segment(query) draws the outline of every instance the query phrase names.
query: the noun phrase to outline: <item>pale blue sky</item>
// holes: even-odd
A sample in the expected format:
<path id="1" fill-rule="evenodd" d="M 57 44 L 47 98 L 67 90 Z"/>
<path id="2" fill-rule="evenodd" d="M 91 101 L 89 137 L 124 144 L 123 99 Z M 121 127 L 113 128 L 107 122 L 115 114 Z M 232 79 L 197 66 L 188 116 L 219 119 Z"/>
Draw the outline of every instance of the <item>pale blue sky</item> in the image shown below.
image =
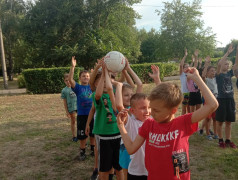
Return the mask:
<path id="1" fill-rule="evenodd" d="M 216 35 L 216 40 L 220 42 L 216 43 L 218 47 L 222 47 L 231 42 L 231 39 L 238 39 L 238 0 L 202 0 L 202 10 L 203 14 L 202 18 L 205 24 L 204 27 L 211 26 L 212 30 Z M 138 29 L 145 28 L 148 32 L 152 27 L 159 31 L 160 25 L 160 18 L 155 12 L 156 9 L 161 10 L 163 9 L 163 3 L 164 1 L 168 2 L 172 2 L 172 0 L 142 0 L 142 2 L 133 6 L 134 10 L 135 10 L 143 17 L 135 22 Z M 182 2 L 193 2 L 188 0 L 182 0 Z"/>

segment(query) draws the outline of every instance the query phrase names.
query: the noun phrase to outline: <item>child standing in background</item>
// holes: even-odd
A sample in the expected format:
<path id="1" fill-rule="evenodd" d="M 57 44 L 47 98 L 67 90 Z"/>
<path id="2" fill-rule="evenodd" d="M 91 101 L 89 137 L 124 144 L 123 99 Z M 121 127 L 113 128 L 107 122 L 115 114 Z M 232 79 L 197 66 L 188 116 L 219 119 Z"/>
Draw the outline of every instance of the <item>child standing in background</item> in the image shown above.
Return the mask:
<path id="1" fill-rule="evenodd" d="M 66 85 L 65 89 L 64 87 L 61 93 L 61 98 L 63 99 L 64 107 L 66 112 L 66 116 L 71 119 L 71 125 L 72 137 L 73 135 L 72 141 L 77 142 L 78 140 L 76 136 L 75 125 L 76 120 L 77 104 L 77 99 L 76 94 L 72 91 L 70 82 L 69 81 L 69 75 L 70 74 L 66 73 L 64 75 L 64 82 Z"/>
<path id="2" fill-rule="evenodd" d="M 78 138 L 80 141 L 80 151 L 79 160 L 85 160 L 86 156 L 85 152 L 87 136 L 85 133 L 85 129 L 88 116 L 90 110 L 92 105 L 92 96 L 91 98 L 92 92 L 89 83 L 90 76 L 88 71 L 81 71 L 79 75 L 79 78 L 81 85 L 74 81 L 73 77 L 76 64 L 76 60 L 74 56 L 72 58 L 72 66 L 71 66 L 69 75 L 69 79 L 72 89 L 75 93 L 77 97 L 77 132 Z M 93 156 L 94 152 L 95 140 L 93 134 L 90 138 L 91 149 L 91 153 Z"/>

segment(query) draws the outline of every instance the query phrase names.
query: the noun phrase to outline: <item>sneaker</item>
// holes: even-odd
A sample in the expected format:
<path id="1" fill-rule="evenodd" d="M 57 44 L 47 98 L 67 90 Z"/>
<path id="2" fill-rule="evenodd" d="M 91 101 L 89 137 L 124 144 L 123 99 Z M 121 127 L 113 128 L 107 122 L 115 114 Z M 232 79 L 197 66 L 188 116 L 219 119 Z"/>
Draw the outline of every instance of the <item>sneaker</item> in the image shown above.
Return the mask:
<path id="1" fill-rule="evenodd" d="M 73 137 L 72 140 L 72 142 L 77 142 L 78 141 L 77 137 Z"/>
<path id="2" fill-rule="evenodd" d="M 203 133 L 203 129 L 200 129 L 199 131 L 199 135 L 201 135 L 202 137 Z"/>
<path id="3" fill-rule="evenodd" d="M 224 141 L 220 141 L 218 145 L 219 145 L 220 148 L 225 148 L 226 147 L 226 143 L 225 145 Z"/>
<path id="4" fill-rule="evenodd" d="M 213 135 L 214 135 L 214 133 L 210 128 L 209 130 L 210 134 Z"/>
<path id="5" fill-rule="evenodd" d="M 98 176 L 98 171 L 96 170 L 94 170 L 92 175 L 91 176 L 90 180 L 97 180 L 97 179 L 99 175 Z"/>
<path id="6" fill-rule="evenodd" d="M 231 142 L 226 143 L 228 142 L 225 143 L 226 147 L 228 147 L 236 149 L 237 148 L 235 144 L 234 143 L 230 141 Z"/>
<path id="7" fill-rule="evenodd" d="M 212 135 L 208 135 L 205 137 L 209 140 L 213 140 Z"/>
<path id="8" fill-rule="evenodd" d="M 213 139 L 219 139 L 219 136 L 218 135 L 214 135 Z"/>
<path id="9" fill-rule="evenodd" d="M 85 154 L 81 154 L 80 153 L 79 158 L 80 161 L 84 161 L 86 158 L 86 154 L 84 153 Z"/>

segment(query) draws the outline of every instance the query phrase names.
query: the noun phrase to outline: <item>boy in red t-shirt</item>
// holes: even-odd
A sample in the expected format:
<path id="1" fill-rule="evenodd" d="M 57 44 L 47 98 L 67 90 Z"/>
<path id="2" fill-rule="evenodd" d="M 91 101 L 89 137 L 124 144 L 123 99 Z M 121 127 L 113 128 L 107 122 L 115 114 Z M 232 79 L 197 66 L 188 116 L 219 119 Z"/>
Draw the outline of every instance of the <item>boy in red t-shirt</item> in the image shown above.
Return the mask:
<path id="1" fill-rule="evenodd" d="M 198 126 L 198 122 L 206 118 L 210 114 L 215 111 L 218 106 L 217 101 L 209 89 L 202 80 L 196 68 L 192 68 L 188 70 L 187 76 L 196 83 L 203 94 L 206 104 L 201 108 L 192 113 L 180 116 L 175 119 L 175 114 L 183 99 L 183 95 L 176 84 L 168 83 L 162 83 L 154 88 L 149 96 L 152 119 L 148 119 L 139 130 L 139 133 L 133 143 L 131 140 L 126 131 L 123 123 L 128 114 L 128 110 L 125 109 L 119 113 L 117 117 L 118 125 L 124 143 L 129 154 L 135 153 L 146 140 L 145 155 L 145 165 L 148 171 L 148 180 L 155 180 L 159 179 L 168 180 L 183 179 L 190 180 L 190 172 L 188 167 L 189 161 L 189 146 L 188 142 L 189 136 L 196 132 Z"/>

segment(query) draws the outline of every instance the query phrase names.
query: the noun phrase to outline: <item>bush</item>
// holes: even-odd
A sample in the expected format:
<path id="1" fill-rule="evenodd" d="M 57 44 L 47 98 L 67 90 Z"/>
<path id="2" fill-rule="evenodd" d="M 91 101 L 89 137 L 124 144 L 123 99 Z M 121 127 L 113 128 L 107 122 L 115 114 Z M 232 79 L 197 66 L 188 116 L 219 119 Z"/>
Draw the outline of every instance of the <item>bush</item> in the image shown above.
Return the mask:
<path id="1" fill-rule="evenodd" d="M 18 87 L 21 88 L 26 88 L 26 85 L 25 80 L 23 75 L 18 75 L 17 78 Z"/>
<path id="2" fill-rule="evenodd" d="M 175 72 L 178 72 L 179 65 L 175 63 L 146 63 L 142 64 L 137 64 L 131 65 L 131 67 L 134 71 L 140 78 L 143 83 L 147 83 L 152 82 L 152 80 L 149 76 L 148 73 L 151 72 L 151 65 L 153 64 L 159 66 L 160 71 L 160 75 L 161 81 L 165 76 L 169 76 L 174 75 Z"/>
<path id="3" fill-rule="evenodd" d="M 63 88 L 65 85 L 63 78 L 64 73 L 68 73 L 70 69 L 70 67 L 62 67 L 58 68 L 48 68 L 30 69 L 24 70 L 22 73 L 24 77 L 26 85 L 27 90 L 32 93 L 35 94 L 39 94 L 56 93 L 60 93 Z M 79 77 L 80 68 L 75 68 L 74 76 L 74 80 L 78 83 Z"/>

